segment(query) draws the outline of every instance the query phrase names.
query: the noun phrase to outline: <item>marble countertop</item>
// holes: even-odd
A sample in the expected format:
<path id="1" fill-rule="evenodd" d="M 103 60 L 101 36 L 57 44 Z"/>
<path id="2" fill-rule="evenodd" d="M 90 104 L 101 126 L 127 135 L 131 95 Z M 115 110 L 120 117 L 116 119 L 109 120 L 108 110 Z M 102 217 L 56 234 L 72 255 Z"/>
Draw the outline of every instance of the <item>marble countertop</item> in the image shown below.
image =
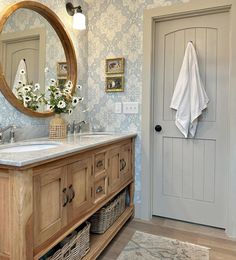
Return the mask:
<path id="1" fill-rule="evenodd" d="M 98 146 L 108 144 L 112 142 L 122 140 L 128 138 L 135 137 L 137 133 L 103 133 L 101 132 L 93 134 L 89 133 L 76 134 L 70 135 L 65 139 L 61 140 L 53 140 L 46 138 L 40 138 L 27 140 L 10 144 L 6 144 L 0 145 L 0 165 L 21 167 L 51 159 L 77 152 L 81 152 L 88 149 L 95 148 Z M 20 146 L 35 144 L 45 144 L 45 143 L 49 144 L 58 143 L 57 147 L 46 149 L 33 151 L 15 152 L 3 152 L 4 149 L 9 147 Z"/>

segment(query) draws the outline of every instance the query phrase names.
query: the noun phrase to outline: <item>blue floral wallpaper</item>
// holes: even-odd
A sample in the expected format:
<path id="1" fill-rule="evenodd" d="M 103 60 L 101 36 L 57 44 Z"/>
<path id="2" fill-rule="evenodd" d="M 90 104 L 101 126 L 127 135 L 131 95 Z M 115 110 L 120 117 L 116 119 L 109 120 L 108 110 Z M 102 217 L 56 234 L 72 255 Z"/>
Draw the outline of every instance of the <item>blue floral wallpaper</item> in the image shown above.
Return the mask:
<path id="1" fill-rule="evenodd" d="M 72 39 L 76 51 L 78 66 L 78 83 L 84 86 L 88 85 L 87 84 L 87 50 L 88 46 L 87 37 L 87 32 L 77 31 L 72 28 L 72 17 L 67 14 L 65 6 L 65 1 L 57 0 L 36 0 L 52 9 L 59 17 L 63 22 Z M 5 126 L 9 124 L 15 124 L 20 127 L 33 126 L 35 125 L 36 127 L 45 125 L 46 128 L 50 119 L 44 119 L 32 118 L 27 116 L 23 114 L 18 111 L 8 103 L 0 92 L 0 125 Z M 28 15 L 23 18 L 26 19 L 19 24 L 17 29 L 23 30 L 25 28 L 36 28 L 37 26 L 41 27 L 41 21 L 42 19 L 34 17 L 29 13 L 32 11 L 24 10 Z M 3 12 L 6 7 L 20 1 L 9 0 L 4 1 L 0 1 L 0 13 Z M 68 120 L 79 120 L 86 115 L 82 113 L 78 113 L 78 111 L 75 111 L 70 118 L 67 117 Z M 84 0 L 79 0 L 79 4 L 83 5 L 83 11 L 85 14 L 87 13 L 88 5 Z M 55 37 L 49 44 L 53 51 L 50 51 L 50 56 L 53 52 L 55 55 Z M 14 14 L 9 24 L 14 24 Z M 6 30 L 13 30 L 11 26 L 7 26 Z M 87 96 L 86 91 L 86 87 L 84 87 L 84 91 L 83 95 Z M 73 4 L 77 4 L 75 0 Z"/>
<path id="2" fill-rule="evenodd" d="M 91 125 L 99 126 L 103 126 L 109 131 L 135 131 L 139 134 L 136 140 L 136 194 L 135 199 L 138 204 L 141 200 L 141 113 L 141 105 L 142 91 L 145 91 L 145 88 L 142 84 L 142 59 L 143 53 L 142 49 L 143 35 L 143 9 L 169 5 L 181 2 L 188 2 L 188 0 L 173 0 L 169 1 L 165 0 L 101 0 L 97 1 L 93 0 L 88 0 L 89 6 L 88 17 L 89 21 L 88 40 L 89 44 L 88 57 L 88 101 L 90 109 L 90 121 Z M 121 57 L 125 57 L 125 91 L 122 93 L 107 93 L 104 91 L 105 85 L 105 59 L 109 57 Z M 114 102 L 130 102 L 139 102 L 139 114 L 115 114 L 114 107 Z"/>

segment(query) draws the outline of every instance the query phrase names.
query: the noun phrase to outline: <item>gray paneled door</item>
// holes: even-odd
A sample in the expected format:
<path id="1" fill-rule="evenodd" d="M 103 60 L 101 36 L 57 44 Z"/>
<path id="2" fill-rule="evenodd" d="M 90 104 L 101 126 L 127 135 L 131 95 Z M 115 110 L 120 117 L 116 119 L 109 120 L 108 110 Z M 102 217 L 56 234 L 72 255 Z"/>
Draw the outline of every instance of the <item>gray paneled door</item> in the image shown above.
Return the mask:
<path id="1" fill-rule="evenodd" d="M 226 215 L 227 173 L 227 153 L 228 98 L 229 58 L 229 18 L 227 13 L 220 13 L 159 22 L 155 22 L 154 67 L 154 125 L 162 125 L 162 132 L 154 132 L 153 199 L 153 215 L 161 216 L 225 228 Z M 200 118 L 195 139 L 185 139 L 175 125 L 175 111 L 170 109 L 170 103 L 183 59 L 186 46 L 188 41 L 192 41 L 196 49 L 199 61 L 201 77 L 204 83 L 207 94 L 210 100 L 208 107 Z"/>

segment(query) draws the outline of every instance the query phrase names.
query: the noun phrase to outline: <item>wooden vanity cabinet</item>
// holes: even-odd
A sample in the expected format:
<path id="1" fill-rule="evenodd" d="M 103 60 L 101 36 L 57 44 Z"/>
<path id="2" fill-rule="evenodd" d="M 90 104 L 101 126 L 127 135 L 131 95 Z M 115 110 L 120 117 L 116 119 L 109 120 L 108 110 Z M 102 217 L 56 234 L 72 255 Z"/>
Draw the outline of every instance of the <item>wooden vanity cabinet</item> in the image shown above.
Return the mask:
<path id="1" fill-rule="evenodd" d="M 125 223 L 134 213 L 133 197 L 134 193 L 134 170 L 133 163 L 134 157 L 133 148 L 134 142 L 133 138 L 127 138 L 120 141 L 115 141 L 109 144 L 103 145 L 97 148 L 91 148 L 84 152 L 78 152 L 64 158 L 56 158 L 52 161 L 45 161 L 26 167 L 0 168 L 0 187 L 2 187 L 0 197 L 0 206 L 3 212 L 0 218 L 0 231 L 5 233 L 4 236 L 0 234 L 0 260 L 37 260 L 41 257 L 62 240 L 114 197 L 122 190 L 126 188 L 130 199 L 130 202 L 125 211 L 117 220 L 110 229 L 102 235 L 91 235 L 91 240 L 90 251 L 83 259 L 94 260 L 103 250 Z"/>

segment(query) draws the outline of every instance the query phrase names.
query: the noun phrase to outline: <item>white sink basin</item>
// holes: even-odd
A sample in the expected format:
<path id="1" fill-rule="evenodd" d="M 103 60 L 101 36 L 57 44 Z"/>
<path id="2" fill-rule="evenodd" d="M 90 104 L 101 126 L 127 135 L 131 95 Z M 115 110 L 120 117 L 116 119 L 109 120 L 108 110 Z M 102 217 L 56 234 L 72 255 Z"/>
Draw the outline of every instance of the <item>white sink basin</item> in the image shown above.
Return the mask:
<path id="1" fill-rule="evenodd" d="M 52 148 L 54 148 L 60 145 L 60 143 L 37 143 L 33 144 L 24 144 L 4 147 L 2 149 L 0 146 L 0 153 L 11 153 L 26 152 L 35 151 L 44 150 Z"/>

